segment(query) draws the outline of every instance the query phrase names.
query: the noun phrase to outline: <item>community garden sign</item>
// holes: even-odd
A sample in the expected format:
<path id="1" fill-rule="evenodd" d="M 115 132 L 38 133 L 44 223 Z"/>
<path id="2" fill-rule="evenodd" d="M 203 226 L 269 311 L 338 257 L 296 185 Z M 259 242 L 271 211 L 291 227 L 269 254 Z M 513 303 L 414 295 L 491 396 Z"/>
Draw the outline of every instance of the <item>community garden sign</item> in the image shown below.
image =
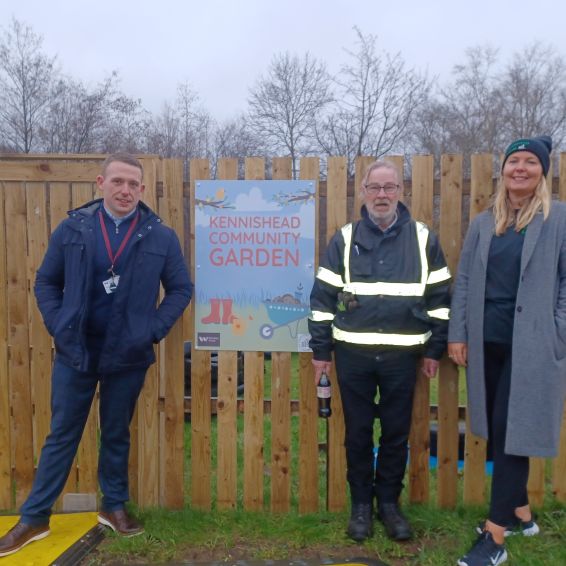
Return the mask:
<path id="1" fill-rule="evenodd" d="M 314 279 L 315 227 L 315 181 L 197 181 L 195 197 L 195 248 L 196 252 L 195 287 L 195 332 L 197 348 L 220 350 L 274 351 L 307 351 L 309 337 L 307 323 L 309 312 L 309 295 Z"/>

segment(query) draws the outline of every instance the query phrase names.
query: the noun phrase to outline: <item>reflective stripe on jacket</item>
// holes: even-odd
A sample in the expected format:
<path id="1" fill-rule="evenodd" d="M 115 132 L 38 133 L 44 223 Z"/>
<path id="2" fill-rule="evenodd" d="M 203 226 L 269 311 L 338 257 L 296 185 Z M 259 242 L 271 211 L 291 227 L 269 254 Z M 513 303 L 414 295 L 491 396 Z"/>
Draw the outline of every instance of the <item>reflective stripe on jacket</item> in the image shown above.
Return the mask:
<path id="1" fill-rule="evenodd" d="M 397 223 L 383 233 L 370 219 L 364 206 L 361 221 L 342 227 L 334 236 L 321 263 L 311 295 L 311 315 L 309 321 L 312 348 L 316 359 L 329 359 L 333 340 L 359 345 L 382 347 L 417 347 L 425 345 L 425 355 L 439 359 L 445 347 L 447 322 L 449 317 L 449 291 L 450 274 L 437 238 L 424 223 L 412 220 L 406 207 L 399 202 Z"/>

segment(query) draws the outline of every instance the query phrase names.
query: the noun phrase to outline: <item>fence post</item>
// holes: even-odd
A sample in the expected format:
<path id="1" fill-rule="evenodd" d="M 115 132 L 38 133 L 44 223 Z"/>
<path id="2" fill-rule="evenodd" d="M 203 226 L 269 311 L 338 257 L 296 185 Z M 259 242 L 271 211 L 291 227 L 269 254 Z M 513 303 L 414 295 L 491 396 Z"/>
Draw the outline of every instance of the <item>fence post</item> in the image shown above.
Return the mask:
<path id="1" fill-rule="evenodd" d="M 319 508 L 318 495 L 319 478 L 318 465 L 318 426 L 317 407 L 312 364 L 312 353 L 299 353 L 299 384 L 300 406 L 299 429 L 299 513 L 317 512 Z M 319 160 L 315 158 L 302 158 L 300 162 L 300 179 L 316 179 L 317 208 L 319 204 Z M 319 213 L 316 217 L 315 240 L 315 250 L 318 252 L 318 229 Z M 315 253 L 316 261 L 319 254 Z"/>
<path id="2" fill-rule="evenodd" d="M 235 509 L 237 498 L 237 444 L 237 401 L 238 361 L 237 352 L 222 350 L 218 352 L 218 375 L 217 454 L 217 509 Z M 217 166 L 217 178 L 221 180 L 235 180 L 238 176 L 238 160 L 225 158 L 218 161 Z"/>
<path id="3" fill-rule="evenodd" d="M 485 440 L 472 434 L 470 428 L 469 413 L 466 414 L 465 457 L 464 480 L 464 490 L 463 499 L 465 503 L 474 504 L 484 503 L 485 498 L 485 472 L 486 444 Z M 487 207 L 491 195 L 493 191 L 493 156 L 489 154 L 473 154 L 471 158 L 471 167 L 470 212 L 470 221 Z"/>
<path id="4" fill-rule="evenodd" d="M 329 511 L 339 511 L 344 509 L 346 505 L 346 461 L 344 444 L 345 430 L 343 410 L 334 364 L 332 370 L 333 390 L 332 409 L 333 413 L 327 424 L 327 507 Z M 347 222 L 347 207 L 343 204 L 347 203 L 347 159 L 343 157 L 329 157 L 328 162 L 327 185 L 327 204 L 326 227 L 327 243 L 337 230 Z"/>
<path id="5" fill-rule="evenodd" d="M 0 412 L 0 509 L 8 509 L 13 507 L 12 494 L 12 468 L 11 427 L 10 395 L 8 365 L 8 310 L 7 285 L 0 284 Z M 6 191 L 4 183 L 0 182 L 0 282 L 8 282 L 7 261 L 7 244 L 5 231 L 6 221 L 5 213 Z"/>
<path id="6" fill-rule="evenodd" d="M 410 449 L 409 474 L 409 501 L 416 503 L 426 503 L 429 499 L 430 422 L 430 379 L 419 371 L 417 377 L 414 396 L 410 437 L 409 441 Z M 431 229 L 433 224 L 434 156 L 414 156 L 412 164 L 412 176 L 411 206 L 413 218 L 425 222 Z"/>
<path id="7" fill-rule="evenodd" d="M 191 351 L 191 484 L 191 503 L 194 508 L 206 510 L 211 509 L 211 413 L 211 356 L 210 351 L 196 349 L 194 339 Z M 195 227 L 194 211 L 195 207 L 196 181 L 209 179 L 210 175 L 209 161 L 205 159 L 193 159 L 190 163 L 191 195 L 190 208 L 192 237 L 191 241 L 191 256 L 193 260 L 192 271 L 194 282 L 196 277 L 194 264 L 196 256 L 194 235 Z M 195 310 L 194 306 L 191 310 L 191 321 L 194 329 L 194 320 Z"/>
<path id="8" fill-rule="evenodd" d="M 458 368 L 444 355 L 440 365 L 439 386 L 437 451 L 438 455 L 438 502 L 440 507 L 455 507 L 457 498 L 457 476 L 459 431 L 458 420 Z M 461 244 L 462 161 L 462 155 L 443 155 L 441 161 L 440 241 L 451 273 L 455 273 Z"/>

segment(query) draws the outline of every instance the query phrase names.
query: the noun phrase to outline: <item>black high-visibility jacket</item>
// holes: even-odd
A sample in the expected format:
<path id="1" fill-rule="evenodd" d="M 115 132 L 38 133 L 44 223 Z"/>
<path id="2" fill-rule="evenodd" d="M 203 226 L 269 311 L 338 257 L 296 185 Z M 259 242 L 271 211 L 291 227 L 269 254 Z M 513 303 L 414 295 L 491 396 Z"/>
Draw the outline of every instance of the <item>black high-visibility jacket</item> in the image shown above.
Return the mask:
<path id="1" fill-rule="evenodd" d="M 362 347 L 421 349 L 425 357 L 440 359 L 446 347 L 450 300 L 449 287 L 451 277 L 437 237 L 423 223 L 413 220 L 406 206 L 398 202 L 397 222 L 384 232 L 371 221 L 364 205 L 361 220 L 344 226 L 332 238 L 319 268 L 311 294 L 311 314 L 309 318 L 310 346 L 316 360 L 330 360 L 335 341 Z"/>

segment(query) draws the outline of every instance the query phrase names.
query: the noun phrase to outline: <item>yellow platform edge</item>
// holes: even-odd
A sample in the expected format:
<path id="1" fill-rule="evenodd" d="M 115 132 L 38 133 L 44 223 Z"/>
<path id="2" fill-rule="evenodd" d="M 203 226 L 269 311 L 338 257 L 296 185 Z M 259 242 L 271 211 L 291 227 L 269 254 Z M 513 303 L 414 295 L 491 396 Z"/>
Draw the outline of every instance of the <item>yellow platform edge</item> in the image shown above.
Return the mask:
<path id="1" fill-rule="evenodd" d="M 97 525 L 97 513 L 92 511 L 87 513 L 75 513 L 55 514 L 51 516 L 50 525 L 50 535 L 44 539 L 31 543 L 16 553 L 0 558 L 0 566 L 48 566 L 78 541 L 89 531 Z M 0 537 L 15 525 L 19 518 L 18 516 L 0 516 Z"/>

